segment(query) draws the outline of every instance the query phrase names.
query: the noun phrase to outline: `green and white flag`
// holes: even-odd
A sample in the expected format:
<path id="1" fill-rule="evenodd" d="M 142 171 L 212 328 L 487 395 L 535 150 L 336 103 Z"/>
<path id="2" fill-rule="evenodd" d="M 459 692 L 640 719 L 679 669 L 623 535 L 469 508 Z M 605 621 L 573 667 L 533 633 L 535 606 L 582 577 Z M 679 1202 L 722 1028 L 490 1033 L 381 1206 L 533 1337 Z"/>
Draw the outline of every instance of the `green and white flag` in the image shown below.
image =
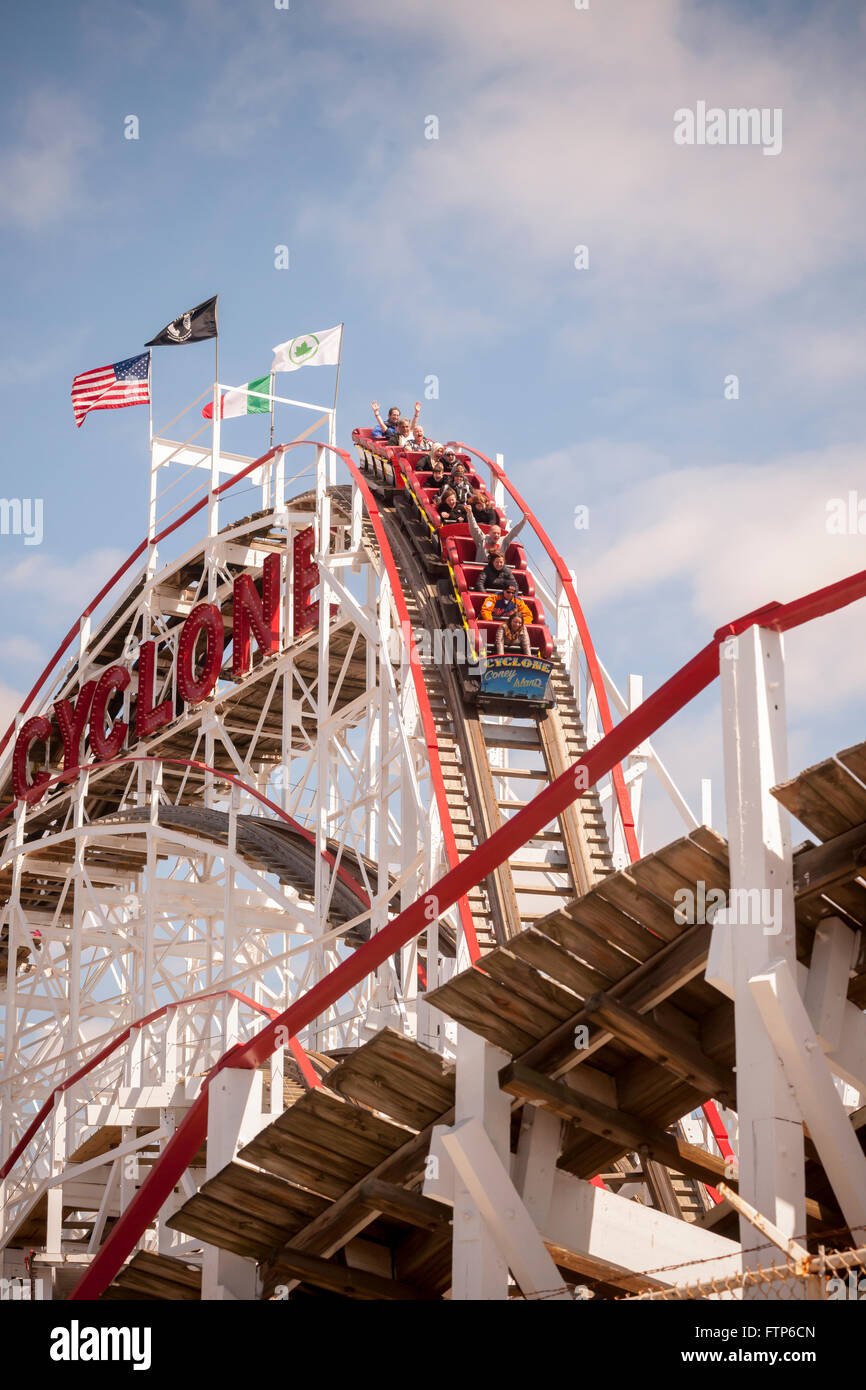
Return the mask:
<path id="1" fill-rule="evenodd" d="M 340 358 L 342 331 L 342 324 L 333 328 L 303 335 L 278 345 L 273 349 L 274 355 L 271 372 L 282 371 L 292 371 L 307 365 L 337 365 Z"/>
<path id="2" fill-rule="evenodd" d="M 270 412 L 271 406 L 268 398 L 270 394 L 270 374 L 261 378 L 256 379 L 241 387 L 231 389 L 222 396 L 220 402 L 220 419 Z M 202 416 L 206 419 L 213 419 L 213 401 L 202 409 Z"/>

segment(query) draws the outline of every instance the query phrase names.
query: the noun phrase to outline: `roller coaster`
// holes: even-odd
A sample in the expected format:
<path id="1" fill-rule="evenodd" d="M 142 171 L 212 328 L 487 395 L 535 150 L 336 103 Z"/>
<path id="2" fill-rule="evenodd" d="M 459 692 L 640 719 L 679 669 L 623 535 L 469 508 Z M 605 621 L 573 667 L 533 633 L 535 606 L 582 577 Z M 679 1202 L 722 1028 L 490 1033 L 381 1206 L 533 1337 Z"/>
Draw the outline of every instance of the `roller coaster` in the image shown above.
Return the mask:
<path id="1" fill-rule="evenodd" d="M 0 1000 L 3 1006 L 0 1272 L 7 1285 L 55 1299 L 544 1299 L 824 1297 L 826 1270 L 858 1266 L 866 1240 L 866 1058 L 863 853 L 866 842 L 866 744 L 842 751 L 792 779 L 786 764 L 783 633 L 866 596 L 866 571 L 789 604 L 771 604 L 718 630 L 703 650 L 646 700 L 633 680 L 625 697 L 599 662 L 569 569 L 499 460 L 455 443 L 472 485 L 487 485 L 497 516 L 528 519 L 506 556 L 528 615 L 529 652 L 489 654 L 497 624 L 486 619 L 475 539 L 441 513 L 422 458 L 356 428 L 356 460 L 332 443 L 295 439 L 254 459 L 223 452 L 215 425 L 212 448 L 153 438 L 147 535 L 72 626 L 0 746 Z M 650 742 L 654 734 L 714 680 L 720 679 L 728 840 L 693 813 Z M 644 800 L 650 773 L 684 819 L 681 838 L 645 853 Z M 766 893 L 780 894 L 771 932 L 748 909 Z M 791 815 L 811 837 L 793 850 Z M 194 491 L 169 507 L 182 478 Z M 748 1272 L 782 1265 L 762 1284 Z"/>

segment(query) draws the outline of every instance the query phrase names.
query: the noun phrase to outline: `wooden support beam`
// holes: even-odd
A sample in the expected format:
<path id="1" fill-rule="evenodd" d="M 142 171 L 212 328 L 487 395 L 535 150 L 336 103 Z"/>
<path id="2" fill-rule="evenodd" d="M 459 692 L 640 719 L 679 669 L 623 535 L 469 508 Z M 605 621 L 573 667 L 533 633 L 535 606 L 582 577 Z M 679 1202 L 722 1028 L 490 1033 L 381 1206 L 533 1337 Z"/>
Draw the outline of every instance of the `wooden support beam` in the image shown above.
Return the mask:
<path id="1" fill-rule="evenodd" d="M 866 863 L 866 826 L 859 825 L 819 845 L 802 850 L 793 858 L 793 882 L 795 898 L 825 890 L 860 873 Z"/>
<path id="2" fill-rule="evenodd" d="M 657 1288 L 662 1289 L 668 1287 L 655 1277 L 626 1271 L 608 1263 L 599 1257 L 573 1251 L 548 1240 L 545 1244 L 548 1251 L 557 1266 L 583 1277 L 602 1282 L 629 1293 L 640 1293 Z"/>
<path id="3" fill-rule="evenodd" d="M 712 928 L 710 924 L 696 924 L 612 987 L 607 993 L 608 997 L 620 1000 L 636 1010 L 653 1008 L 691 980 L 703 974 L 706 965 Z M 561 1075 L 579 1064 L 612 1039 L 611 1030 L 604 1029 L 590 1039 L 590 1047 L 578 1051 L 574 1045 L 575 1026 L 591 1021 L 584 1007 L 515 1060 L 535 1070 Z"/>
<path id="4" fill-rule="evenodd" d="M 409 1225 L 433 1232 L 451 1221 L 451 1207 L 415 1192 L 408 1191 L 400 1186 L 377 1179 L 370 1179 L 363 1182 L 358 1193 L 358 1201 L 362 1206 Z"/>
<path id="5" fill-rule="evenodd" d="M 737 1193 L 731 1190 L 727 1184 L 721 1182 L 718 1189 L 721 1196 L 730 1203 L 732 1207 L 747 1219 L 761 1235 L 765 1236 L 771 1241 L 792 1260 L 797 1261 L 806 1266 L 810 1258 L 809 1251 L 795 1240 L 788 1237 Z"/>
<path id="6" fill-rule="evenodd" d="M 281 1253 L 274 1266 L 277 1271 L 284 1271 L 294 1279 L 312 1284 L 319 1288 L 351 1298 L 369 1300 L 424 1301 L 426 1296 L 409 1285 L 342 1265 L 308 1253 L 286 1248 Z"/>
<path id="7" fill-rule="evenodd" d="M 857 943 L 857 936 L 839 917 L 833 916 L 824 919 L 817 925 L 804 1000 L 805 1007 L 823 1049 L 828 1052 L 835 1051 L 841 1040 L 849 980 Z"/>
<path id="8" fill-rule="evenodd" d="M 720 661 L 724 764 L 731 889 L 728 908 L 723 910 L 735 1020 L 737 1103 L 739 1122 L 739 1189 L 748 1201 L 789 1236 L 805 1227 L 805 1190 L 802 1116 L 749 986 L 750 978 L 763 973 L 776 956 L 796 967 L 796 926 L 789 817 L 771 790 L 787 777 L 787 740 L 783 634 L 755 625 L 738 635 L 731 654 Z M 760 1261 L 757 1252 L 745 1253 L 752 1228 L 742 1215 L 739 1222 L 746 1269 Z M 746 1288 L 745 1299 L 760 1295 Z M 768 920 L 765 903 L 773 903 Z"/>
<path id="9" fill-rule="evenodd" d="M 375 1220 L 375 1211 L 359 1202 L 360 1189 L 373 1178 L 392 1182 L 411 1181 L 423 1173 L 434 1125 L 430 1124 L 418 1133 L 345 1192 L 292 1238 L 292 1242 L 274 1253 L 263 1269 L 264 1281 L 270 1282 L 271 1271 L 279 1264 L 283 1254 L 291 1255 L 302 1249 L 321 1255 L 330 1255 Z M 453 1109 L 442 1116 L 440 1123 L 450 1124 L 454 1114 Z"/>
<path id="10" fill-rule="evenodd" d="M 456 1170 L 458 1177 L 481 1213 L 485 1225 L 492 1234 L 506 1263 L 527 1299 L 540 1297 L 556 1301 L 571 1301 L 571 1295 L 561 1283 L 556 1267 L 534 1223 L 511 1180 L 505 1165 L 479 1120 L 472 1118 L 460 1122 L 443 1134 L 442 1142 Z"/>
<path id="11" fill-rule="evenodd" d="M 866 1231 L 866 1162 L 857 1137 L 836 1090 L 828 1064 L 796 986 L 794 974 L 786 960 L 779 959 L 764 974 L 753 976 L 749 984 L 762 1018 L 821 1159 L 826 1173 L 855 1242 L 861 1242 Z"/>
<path id="12" fill-rule="evenodd" d="M 733 1107 L 735 1099 L 735 1080 L 732 1071 L 707 1057 L 696 1044 L 691 1044 L 680 1036 L 606 993 L 599 993 L 586 1001 L 585 1009 L 593 1021 L 601 1024 L 617 1038 L 631 1046 L 640 1053 L 711 1096 L 722 1099 L 727 1106 Z"/>
<path id="13" fill-rule="evenodd" d="M 718 1275 L 734 1274 L 739 1271 L 740 1249 L 735 1242 L 596 1186 L 559 1169 L 556 1175 L 550 1213 L 541 1234 L 557 1264 L 592 1278 L 638 1291 L 655 1283 L 666 1287 L 691 1281 L 696 1263 L 704 1273 Z"/>
<path id="14" fill-rule="evenodd" d="M 551 1079 L 519 1063 L 514 1063 L 500 1072 L 500 1086 L 510 1094 L 543 1107 L 564 1119 L 576 1122 L 584 1129 L 657 1161 L 679 1173 L 713 1185 L 726 1176 L 726 1165 L 724 1161 L 633 1115 L 610 1108 L 576 1093 L 565 1083 Z"/>
<path id="15" fill-rule="evenodd" d="M 662 1164 L 648 1157 L 644 1162 L 646 1182 L 656 1208 L 673 1217 L 682 1218 L 682 1213 L 668 1169 Z"/>

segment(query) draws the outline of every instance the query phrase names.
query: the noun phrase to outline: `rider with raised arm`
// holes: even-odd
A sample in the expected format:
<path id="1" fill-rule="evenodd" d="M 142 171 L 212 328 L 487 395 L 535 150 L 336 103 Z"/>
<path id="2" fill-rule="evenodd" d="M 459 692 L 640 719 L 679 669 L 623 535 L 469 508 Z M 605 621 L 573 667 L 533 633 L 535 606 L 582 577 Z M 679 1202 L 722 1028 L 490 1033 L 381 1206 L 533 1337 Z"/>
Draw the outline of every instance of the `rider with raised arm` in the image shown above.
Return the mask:
<path id="1" fill-rule="evenodd" d="M 371 406 L 381 433 L 387 438 L 390 432 L 397 432 L 403 414 L 398 406 L 389 407 L 387 422 L 382 420 L 377 400 L 372 400 Z M 408 423 L 410 431 L 417 425 L 420 413 L 421 402 L 416 400 L 414 418 Z"/>
<path id="2" fill-rule="evenodd" d="M 491 552 L 498 548 L 506 555 L 508 549 L 522 529 L 526 522 L 527 518 L 525 514 L 517 525 L 503 535 L 498 524 L 493 524 L 486 534 L 483 533 L 471 507 L 468 513 L 468 523 L 471 535 L 476 544 L 475 563 L 484 563 L 488 560 Z"/>

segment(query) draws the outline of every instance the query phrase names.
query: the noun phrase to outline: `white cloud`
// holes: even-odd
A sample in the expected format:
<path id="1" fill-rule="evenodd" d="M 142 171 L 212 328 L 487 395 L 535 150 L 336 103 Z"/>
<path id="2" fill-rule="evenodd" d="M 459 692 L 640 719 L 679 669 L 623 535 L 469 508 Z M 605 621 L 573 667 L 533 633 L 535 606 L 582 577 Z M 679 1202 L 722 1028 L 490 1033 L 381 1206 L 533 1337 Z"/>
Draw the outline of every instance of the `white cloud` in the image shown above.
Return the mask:
<path id="1" fill-rule="evenodd" d="M 31 555 L 10 566 L 4 578 L 8 589 L 30 599 L 38 600 L 40 621 L 52 622 L 56 619 L 68 625 L 85 607 L 126 557 L 119 549 L 105 548 L 90 553 L 71 563 L 65 563 L 46 554 Z M 118 592 L 124 588 L 122 580 Z"/>
<path id="2" fill-rule="evenodd" d="M 851 490 L 863 503 L 866 529 L 866 489 L 863 485 L 863 449 L 852 444 L 786 456 L 758 466 L 736 463 L 671 469 L 663 458 L 640 448 L 594 441 L 576 451 L 561 451 L 532 465 L 556 495 L 570 495 L 578 476 L 597 500 L 590 509 L 590 528 L 563 549 L 578 570 L 580 593 L 590 612 L 627 613 L 639 648 L 649 624 L 667 645 L 673 666 L 694 653 L 683 648 L 683 632 L 705 641 L 722 625 L 771 601 L 787 602 L 866 568 L 866 534 L 835 535 L 827 529 L 828 506 L 834 498 L 846 503 Z M 787 636 L 789 698 L 795 711 L 842 709 L 866 688 L 866 645 L 859 640 L 866 614 L 863 600 L 840 613 L 814 622 Z"/>
<path id="3" fill-rule="evenodd" d="M 630 488 L 624 521 L 612 542 L 608 526 L 603 545 L 598 534 L 592 540 L 594 555 L 583 567 L 584 579 L 599 600 L 609 601 L 673 578 L 685 580 L 692 597 L 692 610 L 701 620 L 716 625 L 773 598 L 787 600 L 862 568 L 866 559 L 866 535 L 833 535 L 826 529 L 830 499 L 844 499 L 863 477 L 862 449 L 840 446 L 781 458 L 765 464 L 727 464 L 687 467 L 652 473 Z M 616 506 L 627 500 L 617 493 Z"/>
<path id="4" fill-rule="evenodd" d="M 45 88 L 33 91 L 25 104 L 20 127 L 0 159 L 0 221 L 27 230 L 33 230 L 75 211 L 84 204 L 83 181 L 88 158 L 95 151 L 99 138 L 98 127 L 84 112 L 79 99 Z"/>
<path id="5" fill-rule="evenodd" d="M 44 651 L 41 645 L 28 636 L 22 635 L 13 635 L 0 639 L 0 663 L 7 663 L 13 665 L 31 665 L 44 658 Z"/>
<path id="6" fill-rule="evenodd" d="M 389 187 L 399 190 L 398 207 L 371 218 L 383 235 L 360 233 L 371 272 L 407 282 L 434 263 L 443 273 L 429 280 L 440 297 L 453 298 L 448 271 L 475 261 L 510 273 L 513 299 L 532 300 L 547 276 L 565 294 L 579 273 L 571 269 L 573 245 L 589 244 L 593 270 L 584 282 L 585 307 L 609 315 L 615 306 L 652 302 L 659 320 L 702 318 L 714 310 L 757 305 L 853 258 L 862 221 L 864 155 L 859 133 L 866 118 L 866 95 L 846 71 L 846 58 L 821 31 L 803 24 L 779 44 L 747 21 L 701 9 L 700 52 L 688 41 L 697 7 L 669 0 L 642 6 L 615 0 L 582 13 L 564 5 L 538 7 L 529 18 L 523 0 L 441 0 L 433 15 L 424 0 L 411 0 L 396 11 L 391 0 L 371 0 L 359 15 L 331 8 L 337 23 L 381 28 L 382 44 L 406 37 L 424 45 L 424 104 L 407 85 L 391 125 L 405 142 L 390 163 Z M 782 107 L 783 152 L 769 159 L 757 147 L 677 147 L 673 141 L 673 112 L 700 99 L 727 107 Z M 370 148 L 345 186 L 343 209 L 314 198 L 305 204 L 306 221 L 358 250 L 358 207 L 369 201 Z M 433 113 L 441 120 L 439 141 L 423 139 L 423 116 Z M 381 148 L 388 135 L 372 127 L 369 145 Z"/>
<path id="7" fill-rule="evenodd" d="M 806 322 L 800 325 L 786 338 L 783 348 L 786 364 L 789 370 L 807 384 L 837 383 L 841 381 L 852 382 L 861 380 L 866 356 L 866 329 L 860 324 L 842 328 L 837 327 L 827 328 Z"/>
<path id="8" fill-rule="evenodd" d="M 0 679 L 0 737 L 3 734 L 17 713 L 24 697 L 24 692 L 13 688 Z"/>

